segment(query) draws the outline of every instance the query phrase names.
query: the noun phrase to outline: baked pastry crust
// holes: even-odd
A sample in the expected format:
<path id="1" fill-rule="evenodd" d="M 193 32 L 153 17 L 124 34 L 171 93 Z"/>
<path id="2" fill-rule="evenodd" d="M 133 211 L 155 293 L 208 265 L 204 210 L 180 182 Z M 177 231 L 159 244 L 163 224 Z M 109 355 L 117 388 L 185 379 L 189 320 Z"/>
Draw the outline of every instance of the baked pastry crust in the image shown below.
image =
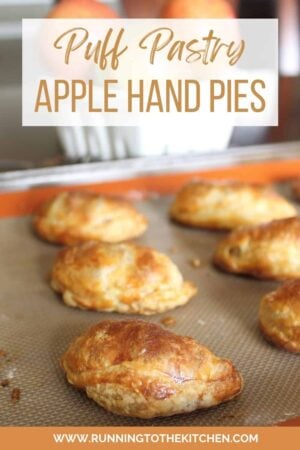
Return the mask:
<path id="1" fill-rule="evenodd" d="M 164 329 L 158 325 L 140 320 L 128 320 L 124 321 L 104 321 L 94 326 L 73 342 L 61 359 L 61 364 L 69 382 L 75 386 L 86 390 L 87 395 L 108 411 L 129 417 L 150 418 L 185 413 L 201 408 L 208 408 L 229 400 L 238 395 L 242 389 L 242 378 L 230 361 L 219 358 L 195 340 L 189 337 L 180 336 Z"/>
<path id="2" fill-rule="evenodd" d="M 293 280 L 285 283 L 276 290 L 266 295 L 261 301 L 259 313 L 259 321 L 261 330 L 267 339 L 276 345 L 291 352 L 300 353 L 300 280 Z"/>
<path id="3" fill-rule="evenodd" d="M 251 275 L 258 278 L 280 280 L 284 280 L 300 278 L 300 218 L 290 218 L 273 221 L 269 223 L 257 226 L 241 228 L 233 231 L 219 243 L 214 256 L 214 263 L 223 270 L 234 273 Z"/>
<path id="4" fill-rule="evenodd" d="M 207 181 L 203 180 L 188 184 L 181 189 L 177 195 L 171 207 L 170 214 L 172 219 L 178 222 L 194 227 L 213 229 L 233 229 L 240 226 L 260 224 L 275 219 L 291 217 L 296 215 L 296 210 L 289 202 L 268 187 L 259 185 L 247 184 L 235 181 Z"/>
<path id="5" fill-rule="evenodd" d="M 146 218 L 140 213 L 128 202 L 122 200 L 104 197 L 95 193 L 87 192 L 72 192 L 61 192 L 42 206 L 36 215 L 33 223 L 35 229 L 40 236 L 48 241 L 63 244 L 70 245 L 89 240 L 97 240 L 105 242 L 119 242 L 134 238 L 140 235 L 146 230 L 147 224 Z"/>
<path id="6" fill-rule="evenodd" d="M 98 242 L 89 242 L 64 249 L 59 253 L 52 271 L 51 284 L 54 289 L 62 294 L 64 301 L 67 305 L 87 309 L 106 311 L 116 311 L 122 313 L 154 314 L 163 312 L 184 304 L 196 293 L 196 288 L 192 283 L 184 281 L 176 265 L 165 255 L 150 248 L 139 246 L 131 243 L 111 244 L 106 244 Z"/>

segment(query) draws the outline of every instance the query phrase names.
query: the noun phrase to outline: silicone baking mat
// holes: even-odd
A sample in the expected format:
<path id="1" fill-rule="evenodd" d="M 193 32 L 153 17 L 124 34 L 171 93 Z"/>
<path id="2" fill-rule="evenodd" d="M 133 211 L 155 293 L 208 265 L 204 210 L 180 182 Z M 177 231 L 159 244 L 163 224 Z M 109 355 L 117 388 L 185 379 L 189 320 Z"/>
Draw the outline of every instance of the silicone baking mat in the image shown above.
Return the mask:
<path id="1" fill-rule="evenodd" d="M 96 322 L 108 318 L 122 320 L 122 315 L 77 310 L 65 306 L 57 295 L 49 288 L 48 274 L 59 247 L 42 242 L 31 231 L 31 217 L 21 215 L 22 211 L 27 212 L 44 197 L 52 194 L 53 190 L 1 195 L 1 204 L 9 203 L 11 210 L 20 217 L 3 217 L 0 221 L 1 250 L 0 257 L 0 426 L 12 425 L 103 426 L 166 425 L 170 426 L 269 425 L 300 416 L 300 357 L 273 347 L 262 338 L 257 326 L 257 318 L 259 303 L 262 296 L 277 287 L 278 283 L 261 281 L 221 273 L 211 265 L 211 258 L 218 240 L 223 237 L 223 233 L 190 229 L 171 223 L 167 215 L 171 196 L 153 196 L 137 202 L 137 207 L 146 214 L 150 222 L 148 231 L 138 242 L 158 249 L 168 254 L 180 268 L 185 278 L 194 282 L 198 286 L 199 292 L 187 305 L 161 315 L 149 316 L 144 319 L 159 323 L 166 317 L 171 317 L 176 322 L 170 330 L 196 338 L 220 356 L 231 359 L 243 375 L 245 384 L 243 394 L 235 400 L 212 409 L 148 421 L 121 417 L 105 411 L 80 391 L 67 384 L 58 360 L 74 337 Z M 200 260 L 200 267 L 194 267 L 191 261 L 196 258 Z M 151 191 L 151 180 L 144 184 Z"/>

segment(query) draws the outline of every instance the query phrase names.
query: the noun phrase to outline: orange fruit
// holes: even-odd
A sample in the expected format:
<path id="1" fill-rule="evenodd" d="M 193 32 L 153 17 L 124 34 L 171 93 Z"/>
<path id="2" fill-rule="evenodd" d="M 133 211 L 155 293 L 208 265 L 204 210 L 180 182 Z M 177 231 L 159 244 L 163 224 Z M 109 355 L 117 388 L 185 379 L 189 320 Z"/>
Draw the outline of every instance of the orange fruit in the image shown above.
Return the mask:
<path id="1" fill-rule="evenodd" d="M 163 7 L 160 17 L 163 18 L 197 18 L 201 19 L 212 18 L 234 18 L 235 16 L 234 8 L 232 6 L 228 1 L 224 0 L 171 0 Z"/>
<path id="2" fill-rule="evenodd" d="M 47 18 L 87 18 L 117 18 L 118 14 L 110 7 L 95 0 L 63 0 L 56 5 L 55 5 L 48 15 Z"/>

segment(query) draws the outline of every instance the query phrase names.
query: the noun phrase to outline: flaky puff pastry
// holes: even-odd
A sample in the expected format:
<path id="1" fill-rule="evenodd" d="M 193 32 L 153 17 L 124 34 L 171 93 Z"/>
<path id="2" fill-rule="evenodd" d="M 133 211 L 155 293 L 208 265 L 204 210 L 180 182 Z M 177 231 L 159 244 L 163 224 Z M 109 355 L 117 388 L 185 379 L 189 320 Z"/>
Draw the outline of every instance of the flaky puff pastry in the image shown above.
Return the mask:
<path id="1" fill-rule="evenodd" d="M 70 383 L 79 388 L 85 389 L 88 396 L 104 408 L 114 413 L 130 417 L 149 418 L 185 413 L 198 409 L 211 407 L 232 399 L 242 391 L 242 378 L 230 361 L 219 358 L 192 338 L 177 335 L 163 329 L 159 325 L 139 320 L 127 320 L 125 321 L 104 321 L 94 326 L 73 342 L 61 359 L 61 364 Z"/>
<path id="2" fill-rule="evenodd" d="M 40 236 L 49 241 L 61 244 L 71 245 L 80 242 L 91 240 L 97 240 L 105 242 L 119 242 L 134 238 L 142 234 L 147 229 L 147 221 L 144 216 L 140 213 L 128 202 L 122 200 L 109 198 L 104 197 L 95 193 L 87 192 L 62 192 L 42 206 L 36 215 L 33 223 L 35 229 Z"/>
<path id="3" fill-rule="evenodd" d="M 242 274 L 247 274 L 259 278 L 279 280 L 295 279 L 300 277 L 300 218 L 290 218 L 273 221 L 269 223 L 257 226 L 241 228 L 232 232 L 219 243 L 214 256 L 214 263 L 225 271 Z"/>
<path id="4" fill-rule="evenodd" d="M 291 352 L 300 353 L 300 280 L 296 280 L 286 282 L 275 291 L 268 294 L 261 301 L 259 313 L 259 321 L 261 330 L 267 339 L 276 345 Z"/>
<path id="5" fill-rule="evenodd" d="M 177 195 L 171 207 L 170 214 L 172 219 L 178 222 L 194 227 L 213 229 L 233 229 L 240 226 L 260 224 L 275 219 L 291 217 L 296 215 L 296 211 L 294 207 L 278 194 L 273 191 L 268 187 L 264 186 L 249 184 L 233 181 L 204 181 L 189 183 L 181 189 Z"/>
<path id="6" fill-rule="evenodd" d="M 176 265 L 165 255 L 152 249 L 129 243 L 115 244 L 107 244 L 96 242 L 89 242 L 61 250 L 53 267 L 51 284 L 54 289 L 62 294 L 64 301 L 67 305 L 87 309 L 125 313 L 153 314 L 160 313 L 184 304 L 197 292 L 195 286 L 188 282 L 184 281 Z"/>

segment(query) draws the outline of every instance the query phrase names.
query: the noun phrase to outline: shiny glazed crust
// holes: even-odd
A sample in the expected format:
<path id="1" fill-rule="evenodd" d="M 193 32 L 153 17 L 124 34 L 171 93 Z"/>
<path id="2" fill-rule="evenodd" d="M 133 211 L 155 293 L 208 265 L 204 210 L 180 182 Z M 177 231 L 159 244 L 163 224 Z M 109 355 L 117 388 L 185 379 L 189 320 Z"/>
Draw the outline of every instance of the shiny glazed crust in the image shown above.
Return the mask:
<path id="1" fill-rule="evenodd" d="M 208 408 L 229 400 L 238 395 L 242 389 L 242 378 L 230 361 L 218 358 L 206 348 L 191 338 L 177 335 L 163 329 L 156 324 L 137 320 L 127 320 L 125 321 L 104 321 L 94 326 L 73 342 L 61 359 L 61 364 L 70 383 L 77 387 L 85 389 L 88 396 L 95 400 L 101 406 L 114 413 L 126 416 L 145 418 L 150 418 L 189 412 L 201 408 Z"/>
<path id="2" fill-rule="evenodd" d="M 96 242 L 89 242 L 61 250 L 58 255 L 52 271 L 51 284 L 56 291 L 62 294 L 64 301 L 67 305 L 87 309 L 125 313 L 153 314 L 162 312 L 184 304 L 197 292 L 195 286 L 183 280 L 182 276 L 175 264 L 165 255 L 150 248 L 142 247 L 131 243 L 107 244 Z"/>
<path id="3" fill-rule="evenodd" d="M 282 197 L 267 187 L 258 185 L 245 184 L 233 181 L 200 181 L 185 185 L 177 195 L 171 207 L 170 214 L 172 219 L 184 224 L 195 227 L 200 227 L 212 229 L 233 229 L 240 226 L 260 224 L 275 219 L 296 216 L 296 209 Z"/>
<path id="4" fill-rule="evenodd" d="M 142 234 L 146 229 L 147 225 L 147 221 L 144 216 L 137 211 L 131 204 L 125 201 L 104 197 L 95 193 L 83 192 L 63 192 L 44 204 L 40 209 L 34 219 L 33 225 L 37 233 L 43 238 L 51 242 L 69 245 L 89 240 L 97 240 L 105 242 L 119 242 L 134 238 Z"/>
<path id="5" fill-rule="evenodd" d="M 300 353 L 300 280 L 286 282 L 275 291 L 268 294 L 262 299 L 259 312 L 259 321 L 261 329 L 266 338 L 276 345 L 289 351 L 292 352 Z"/>
<path id="6" fill-rule="evenodd" d="M 251 275 L 258 278 L 281 280 L 295 279 L 300 277 L 300 218 L 291 218 L 273 221 L 269 223 L 258 226 L 248 227 L 241 228 L 232 232 L 219 243 L 214 256 L 214 262 L 217 266 L 226 271 L 235 273 Z"/>

